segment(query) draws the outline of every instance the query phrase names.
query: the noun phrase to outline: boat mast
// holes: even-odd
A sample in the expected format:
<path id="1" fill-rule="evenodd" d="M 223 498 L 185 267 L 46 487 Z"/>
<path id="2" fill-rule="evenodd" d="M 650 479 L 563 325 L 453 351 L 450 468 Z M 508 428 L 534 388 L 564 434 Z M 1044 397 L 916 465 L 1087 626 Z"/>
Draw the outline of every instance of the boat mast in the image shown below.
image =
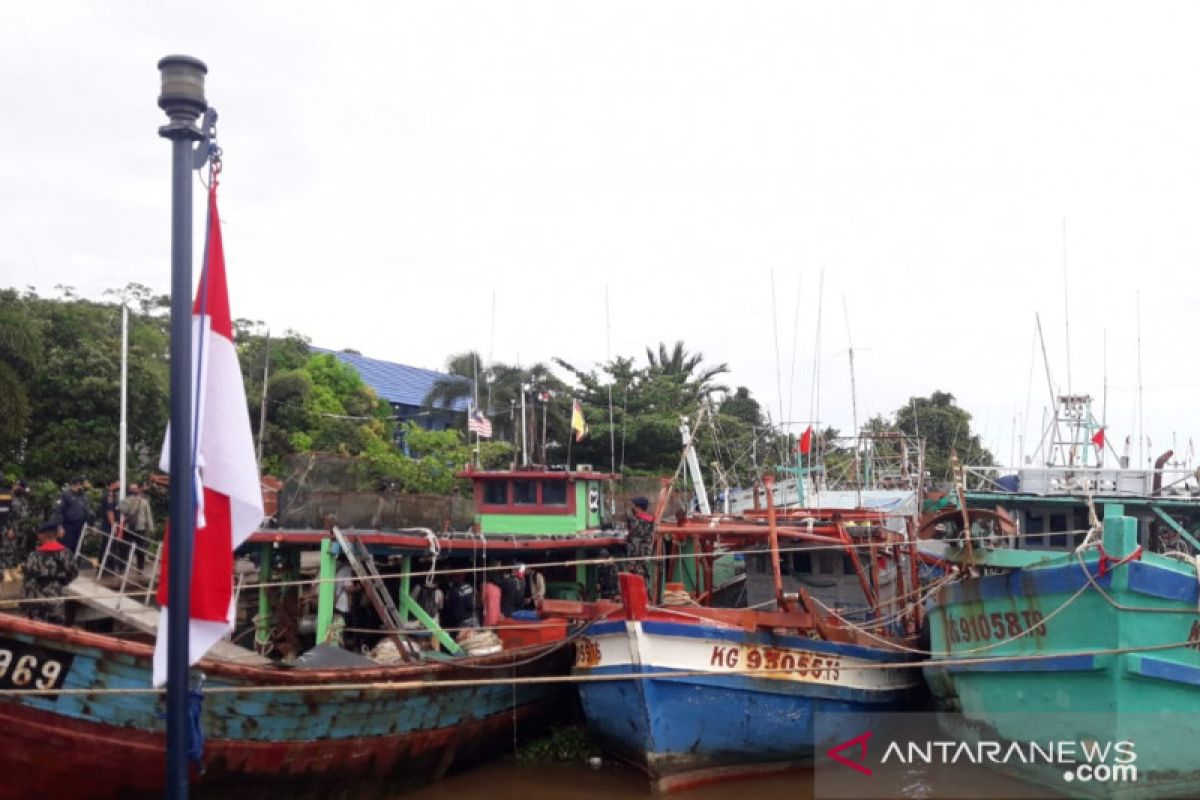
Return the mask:
<path id="1" fill-rule="evenodd" d="M 685 458 L 695 489 L 696 497 L 700 512 L 705 515 L 711 515 L 711 510 L 703 478 L 700 468 L 692 434 L 686 417 L 681 415 L 679 429 L 682 437 Z M 697 418 L 697 429 L 699 428 L 705 412 L 705 406 L 701 405 Z"/>
<path id="2" fill-rule="evenodd" d="M 263 384 L 260 403 L 259 431 L 256 455 L 260 473 L 262 469 L 267 405 L 267 389 L 270 363 L 269 359 L 271 338 L 268 328 L 265 344 L 263 374 Z"/>
<path id="3" fill-rule="evenodd" d="M 861 495 L 863 483 L 861 456 L 862 437 L 858 427 L 857 416 L 856 382 L 854 364 L 854 351 L 851 334 L 848 312 L 845 296 L 843 293 L 843 306 L 847 335 L 849 362 L 852 403 L 852 423 L 854 434 L 854 458 L 855 482 L 857 497 L 857 505 L 862 506 Z"/>

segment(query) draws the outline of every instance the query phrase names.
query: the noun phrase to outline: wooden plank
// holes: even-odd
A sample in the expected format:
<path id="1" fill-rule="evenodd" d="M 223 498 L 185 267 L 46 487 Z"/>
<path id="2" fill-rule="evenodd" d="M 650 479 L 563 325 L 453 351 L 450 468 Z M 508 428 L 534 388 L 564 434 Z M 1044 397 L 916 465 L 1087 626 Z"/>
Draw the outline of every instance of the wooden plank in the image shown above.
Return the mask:
<path id="1" fill-rule="evenodd" d="M 157 635 L 160 611 L 105 587 L 89 576 L 80 576 L 66 588 L 68 598 L 75 600 L 144 633 Z M 217 642 L 207 653 L 208 658 L 234 663 L 252 665 L 270 665 L 270 660 L 252 651 L 222 639 Z"/>

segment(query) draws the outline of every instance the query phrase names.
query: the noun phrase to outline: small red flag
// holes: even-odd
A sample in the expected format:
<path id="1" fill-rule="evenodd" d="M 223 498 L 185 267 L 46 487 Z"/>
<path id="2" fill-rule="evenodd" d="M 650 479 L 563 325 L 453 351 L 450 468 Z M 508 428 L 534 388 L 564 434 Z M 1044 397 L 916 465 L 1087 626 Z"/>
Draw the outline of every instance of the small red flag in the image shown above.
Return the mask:
<path id="1" fill-rule="evenodd" d="M 799 440 L 798 451 L 802 454 L 807 454 L 811 452 L 813 429 L 811 425 L 803 432 Z"/>
<path id="2" fill-rule="evenodd" d="M 1091 438 L 1091 442 L 1098 448 L 1103 449 L 1105 442 L 1104 428 L 1100 428 Z"/>

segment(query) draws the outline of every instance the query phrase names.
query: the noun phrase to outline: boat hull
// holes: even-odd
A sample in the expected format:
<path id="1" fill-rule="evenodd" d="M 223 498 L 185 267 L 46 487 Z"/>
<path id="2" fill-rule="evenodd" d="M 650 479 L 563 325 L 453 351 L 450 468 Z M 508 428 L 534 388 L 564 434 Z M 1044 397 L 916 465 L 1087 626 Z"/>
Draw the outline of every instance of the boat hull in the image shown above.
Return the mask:
<path id="1" fill-rule="evenodd" d="M 581 682 L 580 695 L 589 728 L 613 750 L 646 770 L 656 791 L 669 792 L 719 780 L 802 767 L 812 763 L 814 747 L 824 741 L 838 741 L 858 731 L 862 713 L 902 708 L 917 686 L 919 678 L 912 670 L 858 669 L 862 664 L 903 660 L 901 653 L 882 654 L 863 647 L 700 624 L 646 620 L 594 624 L 577 647 L 576 674 L 603 679 Z M 763 675 L 769 669 L 787 670 Z"/>
<path id="2" fill-rule="evenodd" d="M 207 679 L 200 720 L 206 738 L 202 771 L 193 774 L 197 796 L 262 796 L 266 787 L 296 797 L 358 797 L 373 790 L 385 792 L 423 783 L 493 753 L 511 748 L 515 732 L 532 732 L 565 706 L 562 688 L 552 685 L 514 685 L 438 686 L 439 679 L 470 679 L 538 674 L 566 669 L 561 646 L 522 651 L 519 658 L 545 653 L 531 666 L 505 668 L 494 656 L 481 662 L 498 669 L 465 669 L 449 664 L 342 670 L 285 670 L 200 662 Z M 24 656 L 35 680 L 61 671 L 50 687 L 85 692 L 0 697 L 0 724 L 5 744 L 0 750 L 0 798 L 35 796 L 54 786 L 55 796 L 87 798 L 161 796 L 164 775 L 165 733 L 161 695 L 109 691 L 147 688 L 150 680 L 150 647 L 0 614 L 0 651 L 8 651 L 17 664 Z M 389 681 L 429 681 L 428 689 L 336 688 L 331 684 L 363 684 Z"/>
<path id="3" fill-rule="evenodd" d="M 1125 797 L 1193 796 L 1200 771 L 1193 744 L 1200 739 L 1200 617 L 1197 613 L 1197 577 L 1192 567 L 1151 554 L 1142 554 L 1131 546 L 1132 529 L 1122 532 L 1122 518 L 1106 521 L 1106 553 L 1131 556 L 1127 563 L 1101 562 L 1100 554 L 1093 551 L 1081 565 L 1074 554 L 1048 556 L 1043 563 L 997 575 L 968 579 L 941 590 L 930 604 L 931 646 L 935 655 L 924 670 L 934 697 L 946 714 L 948 732 L 958 735 L 1027 742 L 1033 734 L 1045 739 L 1085 742 L 1132 742 L 1136 749 L 1137 780 L 1101 785 L 1071 784 L 1070 793 Z M 1019 776 L 1064 791 L 1063 770 L 1021 770 Z"/>

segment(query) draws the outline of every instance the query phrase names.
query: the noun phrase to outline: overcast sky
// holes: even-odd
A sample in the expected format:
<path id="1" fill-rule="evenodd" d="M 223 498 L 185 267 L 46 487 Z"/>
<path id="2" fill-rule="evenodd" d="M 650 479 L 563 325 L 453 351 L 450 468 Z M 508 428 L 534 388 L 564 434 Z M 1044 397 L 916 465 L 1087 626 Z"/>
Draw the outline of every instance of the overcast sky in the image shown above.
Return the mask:
<path id="1" fill-rule="evenodd" d="M 51 289 L 67 283 L 89 297 L 132 280 L 168 291 L 169 144 L 157 137 L 158 57 L 183 51 L 208 62 L 208 99 L 219 110 L 225 159 L 221 203 L 234 314 L 305 333 L 316 344 L 433 368 L 468 347 L 523 365 L 557 356 L 584 366 L 675 338 L 734 369 L 728 382 L 748 386 L 776 419 L 809 420 L 820 273 L 825 272 L 819 414 L 825 424 L 851 428 L 848 330 L 855 346 L 859 420 L 940 388 L 955 394 L 1001 460 L 1009 461 L 1014 433 L 1037 440 L 1048 391 L 1041 359 L 1034 357 L 1034 313 L 1040 311 L 1054 380 L 1065 391 L 1064 218 L 1068 269 L 1072 389 L 1102 396 L 1107 335 L 1108 423 L 1117 440 L 1136 430 L 1137 295 L 1140 291 L 1145 428 L 1155 451 L 1198 434 L 1195 325 L 1200 251 L 1200 5 L 1184 3 L 625 3 L 12 3 L 0 31 L 0 284 Z"/>

